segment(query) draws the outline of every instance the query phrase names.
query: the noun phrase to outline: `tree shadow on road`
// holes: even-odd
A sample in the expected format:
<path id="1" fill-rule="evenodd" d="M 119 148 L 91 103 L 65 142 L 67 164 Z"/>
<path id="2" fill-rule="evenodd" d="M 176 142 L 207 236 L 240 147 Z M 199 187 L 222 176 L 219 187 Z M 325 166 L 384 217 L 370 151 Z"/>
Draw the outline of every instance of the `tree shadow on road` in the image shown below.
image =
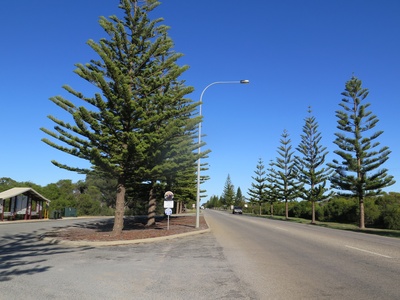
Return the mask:
<path id="1" fill-rule="evenodd" d="M 32 275 L 38 273 L 45 272 L 53 267 L 46 263 L 49 255 L 57 255 L 76 251 L 80 251 L 90 249 L 90 247 L 70 248 L 60 245 L 41 241 L 41 237 L 34 232 L 32 233 L 28 233 L 13 235 L 4 235 L 0 245 L 0 282 L 9 281 L 15 277 L 21 275 Z"/>

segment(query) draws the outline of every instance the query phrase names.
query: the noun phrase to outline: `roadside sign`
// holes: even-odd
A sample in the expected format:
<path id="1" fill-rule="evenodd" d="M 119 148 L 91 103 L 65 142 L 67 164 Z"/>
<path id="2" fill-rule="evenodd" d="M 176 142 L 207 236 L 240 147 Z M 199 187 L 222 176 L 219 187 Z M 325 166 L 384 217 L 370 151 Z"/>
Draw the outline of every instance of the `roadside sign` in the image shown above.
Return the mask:
<path id="1" fill-rule="evenodd" d="M 165 200 L 168 201 L 172 201 L 174 197 L 174 195 L 171 191 L 167 191 L 164 195 Z"/>
<path id="2" fill-rule="evenodd" d="M 174 201 L 164 201 L 164 208 L 174 208 Z"/>
<path id="3" fill-rule="evenodd" d="M 165 198 L 164 204 L 164 208 L 173 208 L 174 206 L 174 200 L 173 202 L 174 195 L 171 191 L 167 191 L 164 195 L 164 200 Z"/>
<path id="4" fill-rule="evenodd" d="M 169 218 L 172 213 L 172 209 L 170 208 L 166 208 L 165 210 L 165 214 L 166 214 L 168 219 L 167 226 L 167 230 L 169 230 Z M 164 201 L 167 202 L 174 202 L 172 201 Z"/>

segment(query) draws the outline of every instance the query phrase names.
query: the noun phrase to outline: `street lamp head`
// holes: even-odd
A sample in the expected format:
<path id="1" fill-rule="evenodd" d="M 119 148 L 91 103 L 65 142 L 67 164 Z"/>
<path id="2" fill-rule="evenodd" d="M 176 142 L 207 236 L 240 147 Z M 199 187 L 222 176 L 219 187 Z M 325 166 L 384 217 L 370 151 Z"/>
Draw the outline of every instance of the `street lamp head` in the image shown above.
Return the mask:
<path id="1" fill-rule="evenodd" d="M 246 79 L 247 80 L 240 80 L 241 85 L 242 84 L 246 84 L 250 83 L 250 81 Z"/>

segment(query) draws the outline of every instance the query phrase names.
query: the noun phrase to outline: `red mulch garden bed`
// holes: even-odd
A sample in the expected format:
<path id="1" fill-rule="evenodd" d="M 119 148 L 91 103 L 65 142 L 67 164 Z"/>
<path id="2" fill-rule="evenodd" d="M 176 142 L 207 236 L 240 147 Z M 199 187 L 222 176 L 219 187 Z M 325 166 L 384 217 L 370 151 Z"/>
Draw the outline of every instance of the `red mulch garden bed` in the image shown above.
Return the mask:
<path id="1" fill-rule="evenodd" d="M 200 226 L 197 230 L 195 227 L 196 223 L 196 216 L 171 216 L 169 219 L 169 230 L 168 227 L 168 217 L 157 219 L 156 224 L 152 226 L 145 226 L 144 222 L 130 217 L 124 219 L 124 227 L 121 235 L 116 236 L 112 234 L 113 223 L 113 219 L 105 221 L 82 224 L 62 229 L 51 235 L 61 240 L 79 241 L 106 241 L 129 240 L 142 239 L 166 236 L 206 229 L 209 228 L 202 215 L 200 218 Z"/>

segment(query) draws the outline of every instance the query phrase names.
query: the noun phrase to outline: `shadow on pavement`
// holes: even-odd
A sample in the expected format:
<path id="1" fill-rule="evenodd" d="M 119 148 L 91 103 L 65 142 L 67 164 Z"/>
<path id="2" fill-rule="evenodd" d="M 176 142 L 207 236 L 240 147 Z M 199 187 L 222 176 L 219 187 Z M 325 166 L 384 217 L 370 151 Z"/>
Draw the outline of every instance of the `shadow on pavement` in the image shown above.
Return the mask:
<path id="1" fill-rule="evenodd" d="M 114 224 L 114 219 L 103 219 L 105 220 L 100 220 L 84 222 L 75 224 L 68 227 L 73 228 L 82 228 L 93 229 L 98 232 L 112 232 Z M 129 217 L 124 217 L 124 231 L 133 230 L 142 230 L 146 228 L 145 224 L 147 223 L 147 216 L 131 216 Z M 155 218 L 156 222 L 155 226 L 148 228 L 156 228 L 157 222 L 167 221 L 164 216 L 156 216 Z M 46 234 L 47 238 L 52 236 L 52 232 Z"/>
<path id="2" fill-rule="evenodd" d="M 48 255 L 57 255 L 65 253 L 86 250 L 92 247 L 68 248 L 61 245 L 51 244 L 41 241 L 41 237 L 34 233 L 28 233 L 13 235 L 8 235 L 4 236 L 0 244 L 0 281 L 9 281 L 13 279 L 13 277 L 21 275 L 32 275 L 38 273 L 45 272 L 54 266 L 46 265 Z"/>

